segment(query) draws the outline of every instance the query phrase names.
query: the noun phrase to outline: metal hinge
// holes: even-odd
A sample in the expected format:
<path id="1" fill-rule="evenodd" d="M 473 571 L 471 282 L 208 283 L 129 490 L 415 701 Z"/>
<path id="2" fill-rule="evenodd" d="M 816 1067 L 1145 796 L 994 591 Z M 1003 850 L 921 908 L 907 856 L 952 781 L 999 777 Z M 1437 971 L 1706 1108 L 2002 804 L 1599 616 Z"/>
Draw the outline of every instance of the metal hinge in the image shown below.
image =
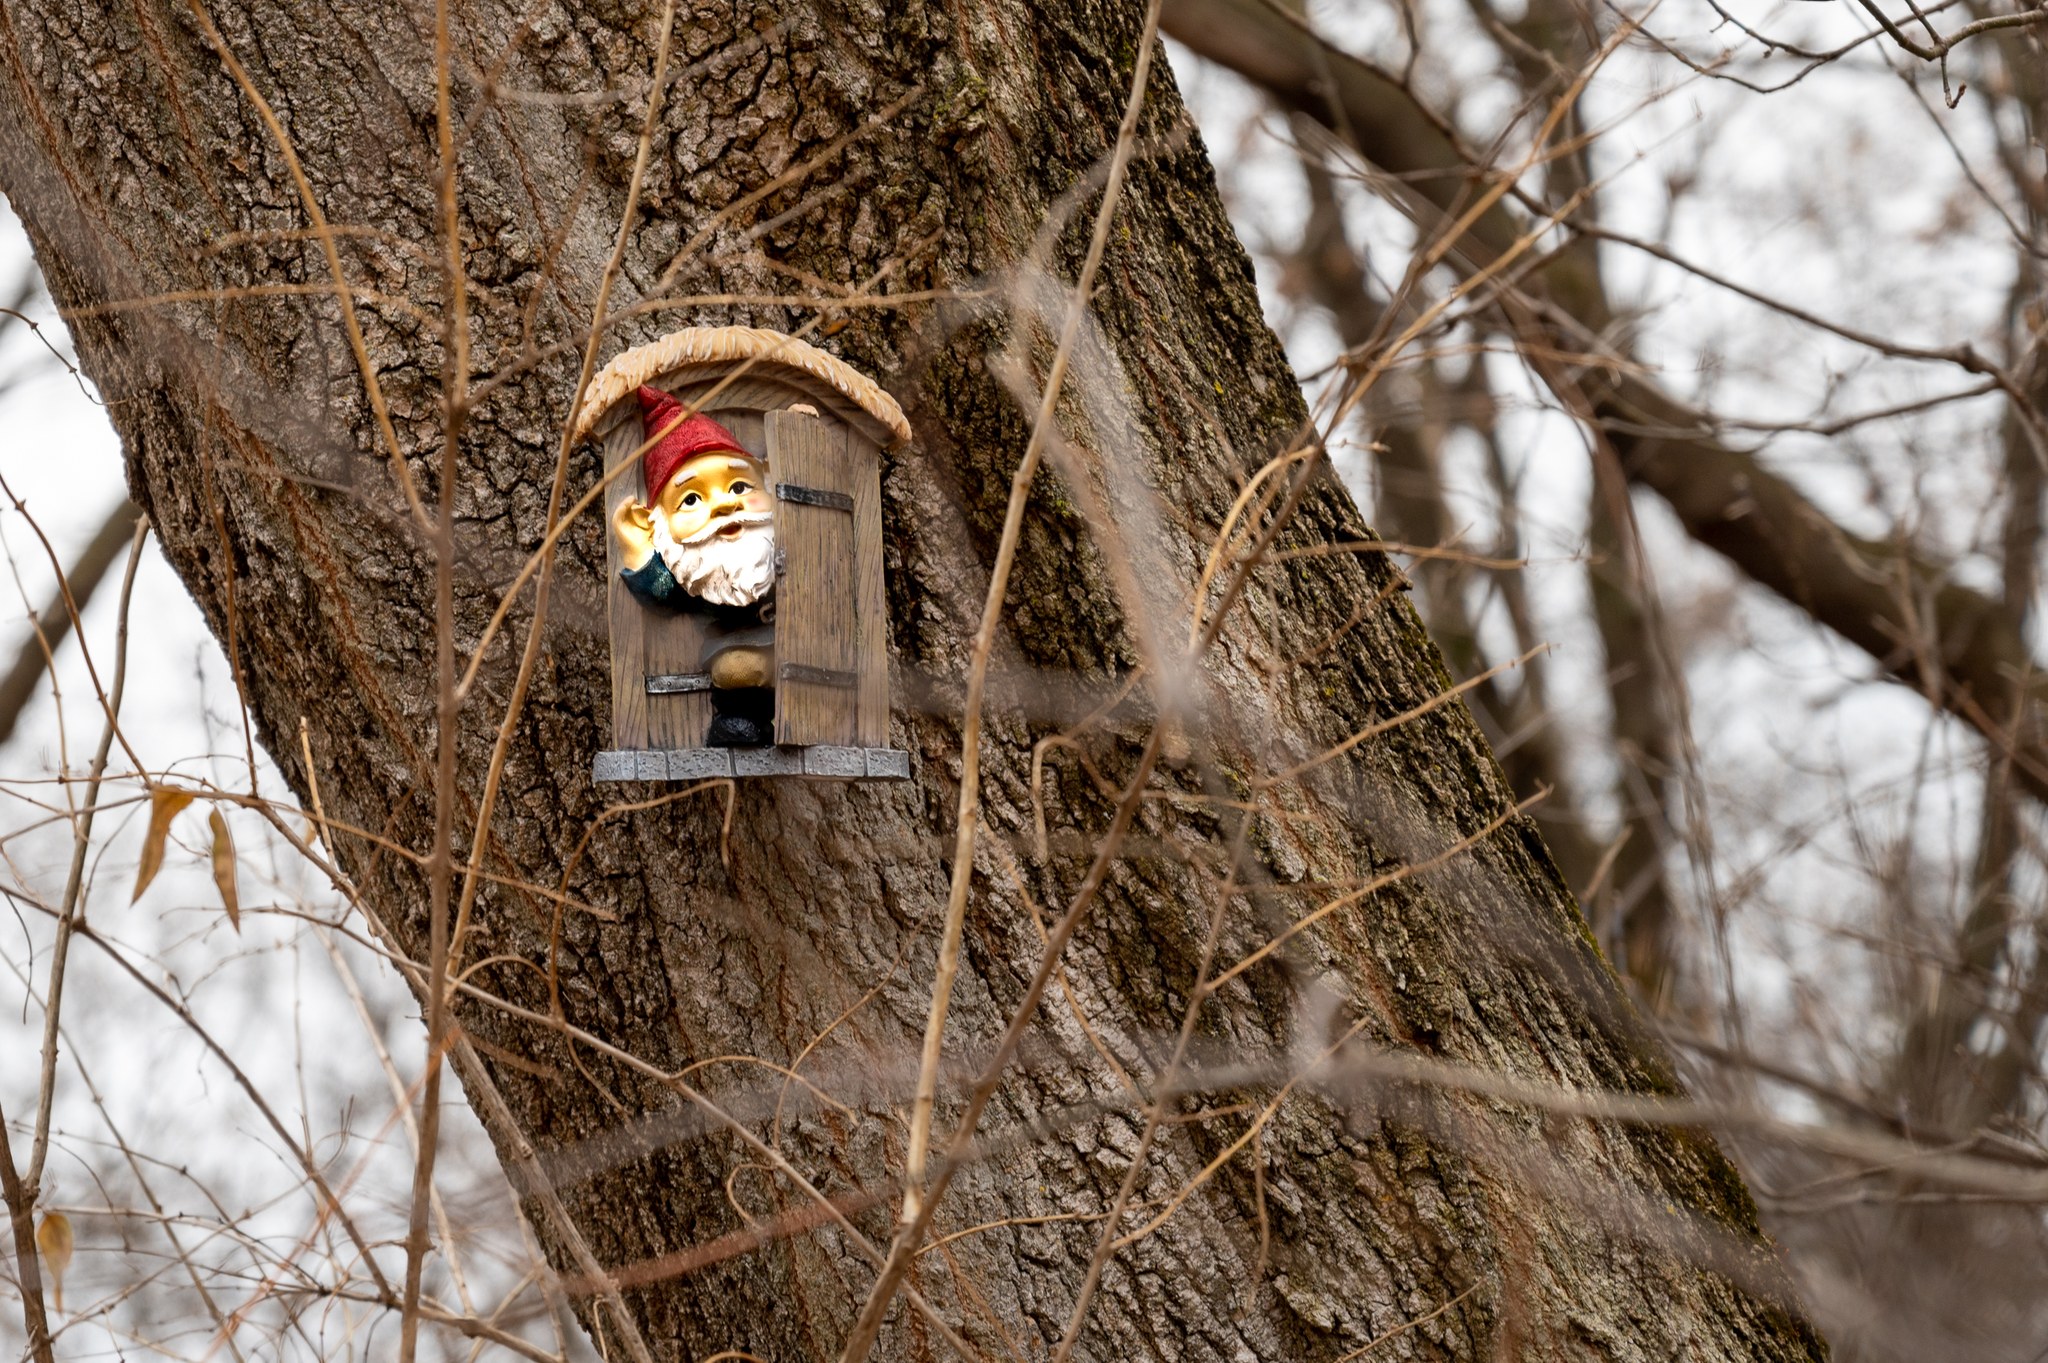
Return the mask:
<path id="1" fill-rule="evenodd" d="M 852 689 L 858 685 L 857 673 L 784 662 L 778 669 L 781 680 L 786 682 L 805 683 L 839 688 Z"/>
<path id="2" fill-rule="evenodd" d="M 856 507 L 853 498 L 845 493 L 783 482 L 776 484 L 775 495 L 778 500 L 852 513 Z"/>
<path id="3" fill-rule="evenodd" d="M 682 674 L 646 674 L 645 679 L 645 689 L 648 694 L 657 695 L 691 693 L 713 689 L 710 674 L 701 672 Z"/>

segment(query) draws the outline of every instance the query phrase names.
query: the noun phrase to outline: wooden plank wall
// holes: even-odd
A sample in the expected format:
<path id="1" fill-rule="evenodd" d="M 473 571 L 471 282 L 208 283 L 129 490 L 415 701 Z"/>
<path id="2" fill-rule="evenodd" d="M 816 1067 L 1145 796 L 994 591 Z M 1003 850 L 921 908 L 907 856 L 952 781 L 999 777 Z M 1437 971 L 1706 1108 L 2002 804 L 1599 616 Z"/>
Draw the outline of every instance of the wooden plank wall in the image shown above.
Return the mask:
<path id="1" fill-rule="evenodd" d="M 627 499 L 647 500 L 638 470 L 628 470 L 608 484 L 606 502 L 614 718 L 612 748 L 620 750 L 661 750 L 702 746 L 711 718 L 710 697 L 702 692 L 648 696 L 646 676 L 698 672 L 706 627 L 701 616 L 672 613 L 641 603 L 618 575 L 624 567 L 619 544 L 610 530 L 610 515 Z M 784 401 L 787 389 L 768 390 L 757 382 L 730 385 L 726 391 L 706 400 L 710 384 L 695 384 L 675 392 L 685 407 L 699 399 L 749 453 L 766 454 L 760 408 L 764 401 Z M 614 426 L 605 440 L 606 472 L 635 455 L 645 440 L 636 402 L 627 400 L 635 416 Z"/>
<path id="2" fill-rule="evenodd" d="M 648 696 L 644 684 L 648 672 L 694 672 L 702 645 L 703 621 L 644 605 L 619 576 L 624 567 L 621 548 L 611 528 L 611 516 L 627 500 L 646 500 L 641 476 L 636 468 L 621 472 L 607 484 L 605 504 L 614 715 L 612 747 L 619 750 L 649 750 L 700 744 L 710 719 L 707 696 Z M 606 474 L 634 457 L 643 440 L 638 420 L 617 425 L 605 441 Z"/>

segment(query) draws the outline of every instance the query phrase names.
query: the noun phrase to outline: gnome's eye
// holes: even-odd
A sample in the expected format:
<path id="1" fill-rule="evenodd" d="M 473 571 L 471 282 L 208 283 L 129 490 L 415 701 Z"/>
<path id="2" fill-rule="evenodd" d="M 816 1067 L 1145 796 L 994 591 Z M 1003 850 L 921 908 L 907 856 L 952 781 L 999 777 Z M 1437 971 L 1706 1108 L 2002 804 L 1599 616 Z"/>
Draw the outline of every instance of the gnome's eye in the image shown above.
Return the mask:
<path id="1" fill-rule="evenodd" d="M 729 491 L 732 495 L 739 496 L 744 495 L 753 490 L 751 484 L 743 480 L 738 480 L 730 485 Z"/>
<path id="2" fill-rule="evenodd" d="M 679 505 L 686 508 L 694 507 L 702 501 L 700 494 L 693 491 L 684 494 Z"/>

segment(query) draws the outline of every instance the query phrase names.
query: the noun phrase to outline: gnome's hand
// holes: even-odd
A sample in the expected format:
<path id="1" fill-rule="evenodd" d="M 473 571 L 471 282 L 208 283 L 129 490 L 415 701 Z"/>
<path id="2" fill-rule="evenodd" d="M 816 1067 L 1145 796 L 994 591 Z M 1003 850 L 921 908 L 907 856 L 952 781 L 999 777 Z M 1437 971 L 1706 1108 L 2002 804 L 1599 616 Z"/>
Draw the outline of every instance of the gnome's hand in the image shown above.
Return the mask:
<path id="1" fill-rule="evenodd" d="M 627 499 L 613 514 L 612 523 L 622 548 L 624 564 L 627 571 L 636 571 L 647 563 L 654 555 L 652 510 L 637 500 Z"/>

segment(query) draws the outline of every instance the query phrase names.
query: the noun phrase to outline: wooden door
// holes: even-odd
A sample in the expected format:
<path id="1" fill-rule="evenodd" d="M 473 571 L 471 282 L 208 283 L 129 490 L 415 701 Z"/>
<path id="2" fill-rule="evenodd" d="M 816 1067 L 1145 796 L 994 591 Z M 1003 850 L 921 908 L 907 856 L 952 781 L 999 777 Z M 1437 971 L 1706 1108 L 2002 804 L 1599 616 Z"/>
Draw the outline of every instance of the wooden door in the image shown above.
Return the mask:
<path id="1" fill-rule="evenodd" d="M 770 411 L 764 419 L 770 474 L 774 486 L 776 537 L 784 556 L 784 570 L 776 590 L 776 743 L 802 745 L 855 743 L 860 682 L 857 621 L 856 516 L 858 482 L 845 424 L 791 411 Z"/>
<path id="2" fill-rule="evenodd" d="M 877 445 L 857 430 L 851 430 L 848 440 L 855 494 L 854 528 L 855 554 L 854 630 L 858 677 L 855 742 L 866 748 L 887 748 L 889 726 L 888 641 L 888 609 L 883 558 L 880 473 L 881 462 Z"/>

